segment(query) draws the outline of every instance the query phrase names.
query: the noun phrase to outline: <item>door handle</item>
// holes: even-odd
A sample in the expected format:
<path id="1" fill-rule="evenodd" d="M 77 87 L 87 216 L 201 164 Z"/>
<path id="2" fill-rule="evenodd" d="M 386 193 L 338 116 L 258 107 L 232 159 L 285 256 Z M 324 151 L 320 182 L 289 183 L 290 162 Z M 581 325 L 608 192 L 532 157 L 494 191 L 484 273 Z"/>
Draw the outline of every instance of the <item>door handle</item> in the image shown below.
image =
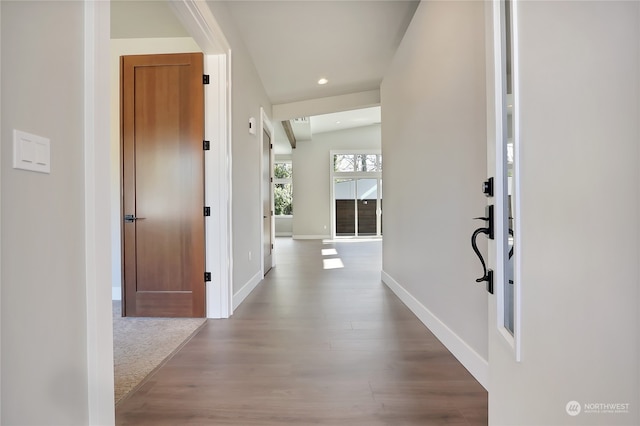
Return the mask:
<path id="1" fill-rule="evenodd" d="M 474 252 L 480 261 L 483 269 L 483 276 L 475 280 L 479 283 L 487 281 L 487 291 L 493 295 L 493 270 L 487 269 L 485 261 L 477 246 L 477 237 L 481 234 L 487 235 L 489 239 L 494 239 L 493 212 L 493 205 L 489 205 L 487 208 L 487 213 L 486 217 L 479 217 L 473 218 L 488 221 L 488 226 L 477 228 L 473 233 L 471 237 L 471 245 Z"/>
<path id="2" fill-rule="evenodd" d="M 127 222 L 131 223 L 136 221 L 145 219 L 146 218 L 139 217 L 135 217 L 135 215 L 129 214 L 124 216 L 124 221 Z"/>

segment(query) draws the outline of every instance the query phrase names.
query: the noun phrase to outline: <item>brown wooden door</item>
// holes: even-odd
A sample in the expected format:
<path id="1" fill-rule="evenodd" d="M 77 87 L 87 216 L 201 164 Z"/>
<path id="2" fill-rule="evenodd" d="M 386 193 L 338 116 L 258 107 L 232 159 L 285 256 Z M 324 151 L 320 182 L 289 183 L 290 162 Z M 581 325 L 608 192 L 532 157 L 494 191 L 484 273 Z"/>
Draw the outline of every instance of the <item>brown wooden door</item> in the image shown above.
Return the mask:
<path id="1" fill-rule="evenodd" d="M 123 56 L 121 62 L 122 165 L 123 226 L 123 316 L 181 317 L 205 317 L 205 273 L 204 204 L 204 155 L 203 150 L 204 118 L 203 57 L 201 53 Z"/>
<path id="2" fill-rule="evenodd" d="M 271 158 L 271 137 L 267 131 L 263 129 L 263 175 L 262 179 L 263 191 L 263 237 L 264 267 L 264 275 L 272 268 L 272 247 L 273 242 L 271 225 L 272 221 L 272 200 L 271 177 L 272 173 Z"/>

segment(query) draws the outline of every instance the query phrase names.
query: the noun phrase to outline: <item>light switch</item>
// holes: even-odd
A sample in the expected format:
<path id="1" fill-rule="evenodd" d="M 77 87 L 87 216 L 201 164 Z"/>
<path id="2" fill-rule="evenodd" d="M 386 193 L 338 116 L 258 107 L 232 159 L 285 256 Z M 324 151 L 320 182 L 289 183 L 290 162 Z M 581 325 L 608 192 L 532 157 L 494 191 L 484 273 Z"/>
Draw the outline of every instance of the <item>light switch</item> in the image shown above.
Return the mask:
<path id="1" fill-rule="evenodd" d="M 50 140 L 47 138 L 31 134 L 14 129 L 13 136 L 13 168 L 38 172 L 43 173 L 50 173 Z"/>

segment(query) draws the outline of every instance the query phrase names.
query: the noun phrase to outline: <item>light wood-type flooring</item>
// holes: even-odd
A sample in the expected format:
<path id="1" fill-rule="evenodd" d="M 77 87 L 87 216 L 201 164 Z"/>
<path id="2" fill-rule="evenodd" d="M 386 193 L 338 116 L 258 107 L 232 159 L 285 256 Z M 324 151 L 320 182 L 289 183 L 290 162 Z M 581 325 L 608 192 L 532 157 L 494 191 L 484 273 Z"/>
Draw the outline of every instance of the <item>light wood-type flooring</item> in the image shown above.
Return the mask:
<path id="1" fill-rule="evenodd" d="M 345 425 L 375 426 L 380 425 L 487 425 L 487 392 L 429 331 L 380 280 L 381 262 L 381 241 L 325 243 L 319 240 L 278 239 L 276 245 L 277 265 L 227 320 L 209 320 L 200 332 L 136 391 L 116 407 L 117 425 Z"/>

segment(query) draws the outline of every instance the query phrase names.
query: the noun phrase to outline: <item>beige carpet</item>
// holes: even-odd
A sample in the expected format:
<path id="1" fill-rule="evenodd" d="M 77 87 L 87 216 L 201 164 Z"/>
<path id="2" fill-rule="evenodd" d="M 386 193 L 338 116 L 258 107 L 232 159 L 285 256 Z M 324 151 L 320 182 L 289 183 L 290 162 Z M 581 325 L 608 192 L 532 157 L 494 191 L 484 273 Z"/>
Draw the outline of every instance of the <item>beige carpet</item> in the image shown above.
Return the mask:
<path id="1" fill-rule="evenodd" d="M 125 318 L 121 317 L 121 301 L 113 301 L 114 364 L 115 378 L 115 402 L 117 403 L 121 400 L 130 392 L 139 386 L 145 378 L 156 369 L 178 349 L 205 323 L 206 319 L 202 318 Z"/>

